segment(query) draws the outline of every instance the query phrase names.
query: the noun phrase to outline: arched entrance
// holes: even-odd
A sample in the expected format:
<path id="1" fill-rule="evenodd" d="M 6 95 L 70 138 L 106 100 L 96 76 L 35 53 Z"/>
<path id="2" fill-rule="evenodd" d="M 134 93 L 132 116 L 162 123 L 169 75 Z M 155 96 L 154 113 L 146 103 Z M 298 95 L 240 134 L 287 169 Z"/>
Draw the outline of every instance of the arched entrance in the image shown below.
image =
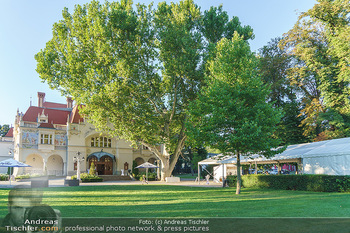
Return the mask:
<path id="1" fill-rule="evenodd" d="M 35 174 L 42 174 L 43 172 L 43 159 L 40 155 L 36 154 L 31 154 L 26 158 L 25 163 L 31 166 L 32 167 L 26 167 L 25 170 L 26 173 Z"/>
<path id="2" fill-rule="evenodd" d="M 110 154 L 106 152 L 100 151 L 102 152 L 96 152 L 89 155 L 87 159 L 89 164 L 89 168 L 91 167 L 91 163 L 93 162 L 95 166 L 97 174 L 100 175 L 113 175 L 113 168 L 115 159 L 114 155 Z"/>
<path id="3" fill-rule="evenodd" d="M 148 161 L 149 163 L 157 165 L 156 164 L 156 158 L 150 158 Z"/>
<path id="4" fill-rule="evenodd" d="M 52 155 L 48 158 L 47 163 L 47 169 L 48 175 L 62 176 L 63 174 L 63 159 L 58 155 Z"/>
<path id="5" fill-rule="evenodd" d="M 138 157 L 134 160 L 136 161 L 136 165 L 138 166 L 146 162 L 145 161 L 143 158 L 139 157 Z M 140 172 L 143 172 L 147 170 L 144 168 L 138 168 Z"/>

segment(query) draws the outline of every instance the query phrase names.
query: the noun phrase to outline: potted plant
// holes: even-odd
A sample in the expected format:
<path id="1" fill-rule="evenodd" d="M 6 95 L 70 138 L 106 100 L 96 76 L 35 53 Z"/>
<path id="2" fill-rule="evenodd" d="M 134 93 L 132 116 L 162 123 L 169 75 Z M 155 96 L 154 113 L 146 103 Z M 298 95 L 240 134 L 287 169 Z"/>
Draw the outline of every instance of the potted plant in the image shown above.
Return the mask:
<path id="1" fill-rule="evenodd" d="M 67 186 L 79 186 L 80 181 L 75 177 L 77 176 L 73 176 L 69 179 L 65 179 L 64 181 L 64 185 Z"/>

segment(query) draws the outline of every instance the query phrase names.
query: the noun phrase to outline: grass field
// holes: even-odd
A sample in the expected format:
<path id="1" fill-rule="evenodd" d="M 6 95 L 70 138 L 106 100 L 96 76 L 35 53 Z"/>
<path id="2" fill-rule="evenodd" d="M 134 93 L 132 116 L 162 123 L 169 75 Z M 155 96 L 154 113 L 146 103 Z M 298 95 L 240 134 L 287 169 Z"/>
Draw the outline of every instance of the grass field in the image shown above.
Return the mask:
<path id="1" fill-rule="evenodd" d="M 350 217 L 350 193 L 323 193 L 294 191 L 243 189 L 242 195 L 235 195 L 235 188 L 213 188 L 155 185 L 119 185 L 115 186 L 90 186 L 51 188 L 44 189 L 44 198 L 43 202 L 61 211 L 63 217 L 178 217 Z M 8 189 L 0 189 L 0 216 L 5 216 L 7 212 L 7 201 Z"/>

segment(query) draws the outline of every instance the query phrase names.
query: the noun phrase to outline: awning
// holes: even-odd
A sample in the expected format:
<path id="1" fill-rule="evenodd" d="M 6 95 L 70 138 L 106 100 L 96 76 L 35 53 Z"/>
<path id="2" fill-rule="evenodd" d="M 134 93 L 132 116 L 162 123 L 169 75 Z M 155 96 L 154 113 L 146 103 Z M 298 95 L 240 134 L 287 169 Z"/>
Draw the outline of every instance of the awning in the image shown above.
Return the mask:
<path id="1" fill-rule="evenodd" d="M 102 151 L 99 152 L 95 152 L 91 154 L 87 157 L 87 159 L 88 161 L 91 157 L 95 156 L 98 160 L 99 162 L 100 160 L 103 156 L 108 156 L 114 160 L 115 162 L 116 160 L 115 156 L 109 153 Z"/>

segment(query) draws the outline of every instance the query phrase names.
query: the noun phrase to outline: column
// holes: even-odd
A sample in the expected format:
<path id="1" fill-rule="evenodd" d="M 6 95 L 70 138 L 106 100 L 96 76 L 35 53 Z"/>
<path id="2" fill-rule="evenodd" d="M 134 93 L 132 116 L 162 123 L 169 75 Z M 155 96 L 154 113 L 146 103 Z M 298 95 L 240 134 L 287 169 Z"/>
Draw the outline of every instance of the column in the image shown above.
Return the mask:
<path id="1" fill-rule="evenodd" d="M 43 172 L 45 176 L 48 175 L 47 172 L 47 159 L 43 158 Z"/>
<path id="2" fill-rule="evenodd" d="M 67 173 L 67 165 L 66 167 L 67 163 L 68 162 L 63 162 L 63 175 L 65 176 L 69 175 Z"/>

